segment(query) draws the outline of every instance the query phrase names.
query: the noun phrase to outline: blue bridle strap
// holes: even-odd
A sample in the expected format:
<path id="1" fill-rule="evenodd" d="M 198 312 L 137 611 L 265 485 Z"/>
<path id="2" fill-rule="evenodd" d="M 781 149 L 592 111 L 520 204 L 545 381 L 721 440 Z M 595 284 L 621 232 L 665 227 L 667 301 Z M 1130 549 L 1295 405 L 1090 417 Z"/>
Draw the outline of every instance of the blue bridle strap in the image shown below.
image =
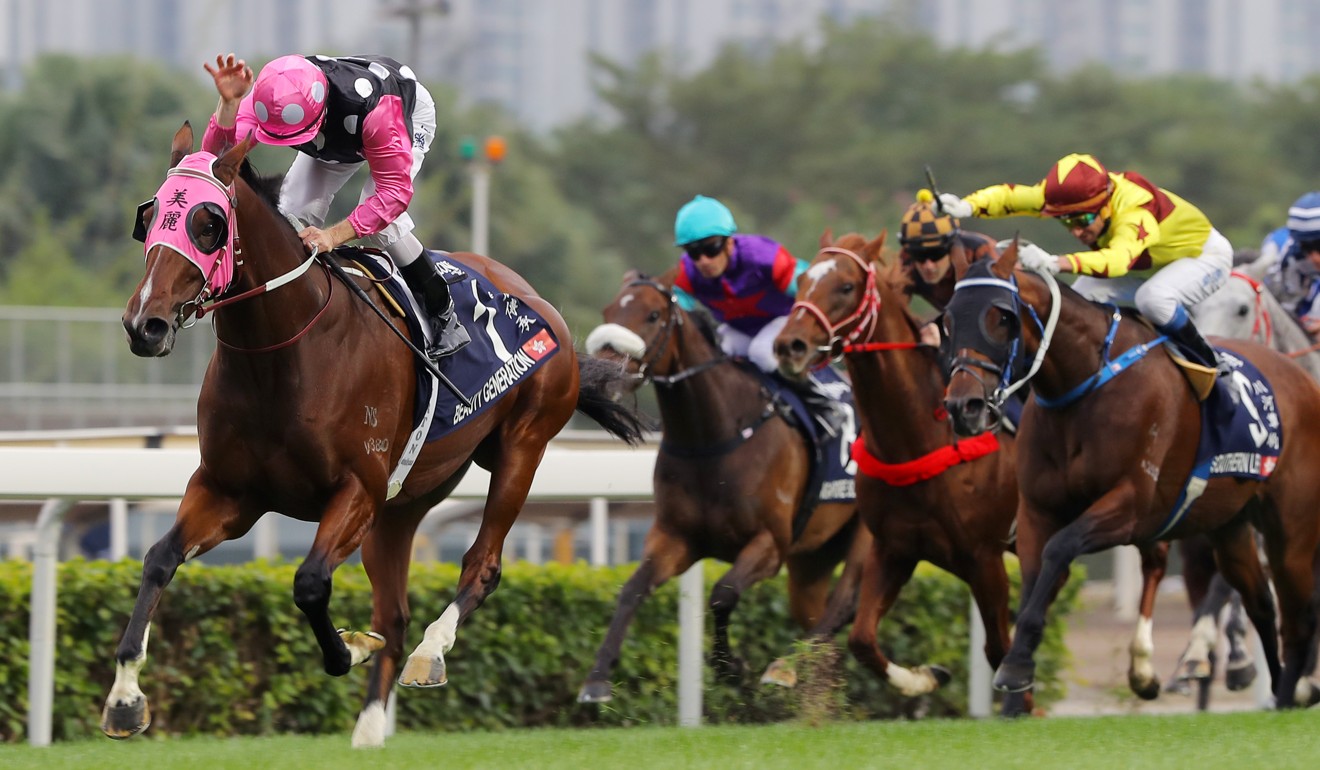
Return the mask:
<path id="1" fill-rule="evenodd" d="M 1036 393 L 1035 399 L 1038 404 L 1046 408 L 1060 408 L 1070 404 L 1099 388 L 1143 358 L 1151 351 L 1166 341 L 1168 336 L 1163 335 L 1129 349 L 1113 360 L 1109 360 L 1109 352 L 1121 320 L 1121 313 L 1117 307 L 1111 305 L 1111 322 L 1101 351 L 1102 365 L 1097 372 L 1064 394 L 1056 398 L 1046 398 Z"/>

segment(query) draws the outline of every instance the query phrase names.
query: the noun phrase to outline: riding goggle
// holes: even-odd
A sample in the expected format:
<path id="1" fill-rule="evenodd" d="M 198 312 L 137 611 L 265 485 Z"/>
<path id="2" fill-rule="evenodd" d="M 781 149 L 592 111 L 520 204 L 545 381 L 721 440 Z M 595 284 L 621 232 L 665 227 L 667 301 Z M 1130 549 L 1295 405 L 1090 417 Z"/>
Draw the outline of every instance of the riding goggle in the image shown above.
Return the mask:
<path id="1" fill-rule="evenodd" d="M 1056 219 L 1066 228 L 1069 229 L 1084 228 L 1089 226 L 1097 219 L 1098 215 L 1096 212 L 1082 212 L 1084 213 L 1070 214 L 1061 216 Z"/>
<path id="2" fill-rule="evenodd" d="M 698 261 L 704 257 L 713 258 L 723 251 L 727 242 L 727 237 L 718 237 L 705 239 L 684 245 L 682 248 L 693 261 Z"/>
<path id="3" fill-rule="evenodd" d="M 911 260 L 916 263 L 923 263 L 934 262 L 946 258 L 949 254 L 948 248 L 937 247 L 921 248 L 905 247 L 905 252 Z"/>

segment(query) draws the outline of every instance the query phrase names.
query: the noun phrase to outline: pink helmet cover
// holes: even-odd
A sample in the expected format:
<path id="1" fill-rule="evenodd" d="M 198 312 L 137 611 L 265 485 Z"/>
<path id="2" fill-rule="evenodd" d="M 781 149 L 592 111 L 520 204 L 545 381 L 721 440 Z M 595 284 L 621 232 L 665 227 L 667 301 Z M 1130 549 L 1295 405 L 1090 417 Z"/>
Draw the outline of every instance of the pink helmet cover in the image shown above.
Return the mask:
<path id="1" fill-rule="evenodd" d="M 257 122 L 257 137 L 262 143 L 283 146 L 303 144 L 315 136 L 324 119 L 327 91 L 327 80 L 324 73 L 318 67 L 303 56 L 287 55 L 274 60 L 263 67 L 256 80 L 251 95 L 251 106 Z"/>
<path id="2" fill-rule="evenodd" d="M 188 155 L 167 173 L 166 179 L 155 194 L 156 210 L 147 233 L 145 250 L 147 254 L 158 245 L 177 252 L 197 266 L 205 278 L 209 277 L 212 293 L 219 294 L 228 287 L 234 276 L 233 234 L 231 192 L 213 175 L 212 166 L 217 157 L 204 151 Z M 221 246 L 207 253 L 203 252 L 190 233 L 194 213 L 205 204 L 217 207 L 225 216 L 227 233 Z"/>

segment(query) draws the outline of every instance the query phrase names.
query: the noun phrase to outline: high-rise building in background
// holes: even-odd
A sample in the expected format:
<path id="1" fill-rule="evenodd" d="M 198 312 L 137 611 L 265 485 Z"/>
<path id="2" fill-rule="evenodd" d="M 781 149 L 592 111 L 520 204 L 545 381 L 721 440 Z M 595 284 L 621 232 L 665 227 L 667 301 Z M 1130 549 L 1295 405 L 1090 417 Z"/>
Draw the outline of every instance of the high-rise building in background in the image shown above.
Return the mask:
<path id="1" fill-rule="evenodd" d="M 499 103 L 531 127 L 545 129 L 600 110 L 592 89 L 592 55 L 628 65 L 657 50 L 675 67 L 688 73 L 706 66 L 726 43 L 755 47 L 793 40 L 817 45 L 822 18 L 844 23 L 866 16 L 882 16 L 908 28 L 927 32 L 942 45 L 1013 50 L 1028 46 L 1041 47 L 1048 65 L 1060 72 L 1094 61 L 1130 75 L 1197 73 L 1240 82 L 1291 82 L 1320 69 L 1320 0 L 837 0 L 0 0 L 0 67 L 9 88 L 21 82 L 21 69 L 41 52 L 59 51 L 82 55 L 132 54 L 155 59 L 201 78 L 201 63 L 217 53 L 232 50 L 251 59 L 266 59 L 289 52 L 382 53 L 410 62 L 426 81 L 453 83 L 468 100 Z"/>

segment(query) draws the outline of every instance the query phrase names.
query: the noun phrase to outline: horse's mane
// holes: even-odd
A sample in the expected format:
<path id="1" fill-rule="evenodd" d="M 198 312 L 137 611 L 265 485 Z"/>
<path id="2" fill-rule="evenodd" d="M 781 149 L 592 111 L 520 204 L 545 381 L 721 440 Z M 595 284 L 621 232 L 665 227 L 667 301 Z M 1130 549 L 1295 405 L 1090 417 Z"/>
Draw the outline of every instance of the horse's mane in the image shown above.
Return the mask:
<path id="1" fill-rule="evenodd" d="M 259 172 L 249 159 L 245 158 L 240 167 L 240 177 L 257 195 L 263 201 L 278 213 L 280 192 L 284 177 L 283 173 L 264 175 Z"/>

